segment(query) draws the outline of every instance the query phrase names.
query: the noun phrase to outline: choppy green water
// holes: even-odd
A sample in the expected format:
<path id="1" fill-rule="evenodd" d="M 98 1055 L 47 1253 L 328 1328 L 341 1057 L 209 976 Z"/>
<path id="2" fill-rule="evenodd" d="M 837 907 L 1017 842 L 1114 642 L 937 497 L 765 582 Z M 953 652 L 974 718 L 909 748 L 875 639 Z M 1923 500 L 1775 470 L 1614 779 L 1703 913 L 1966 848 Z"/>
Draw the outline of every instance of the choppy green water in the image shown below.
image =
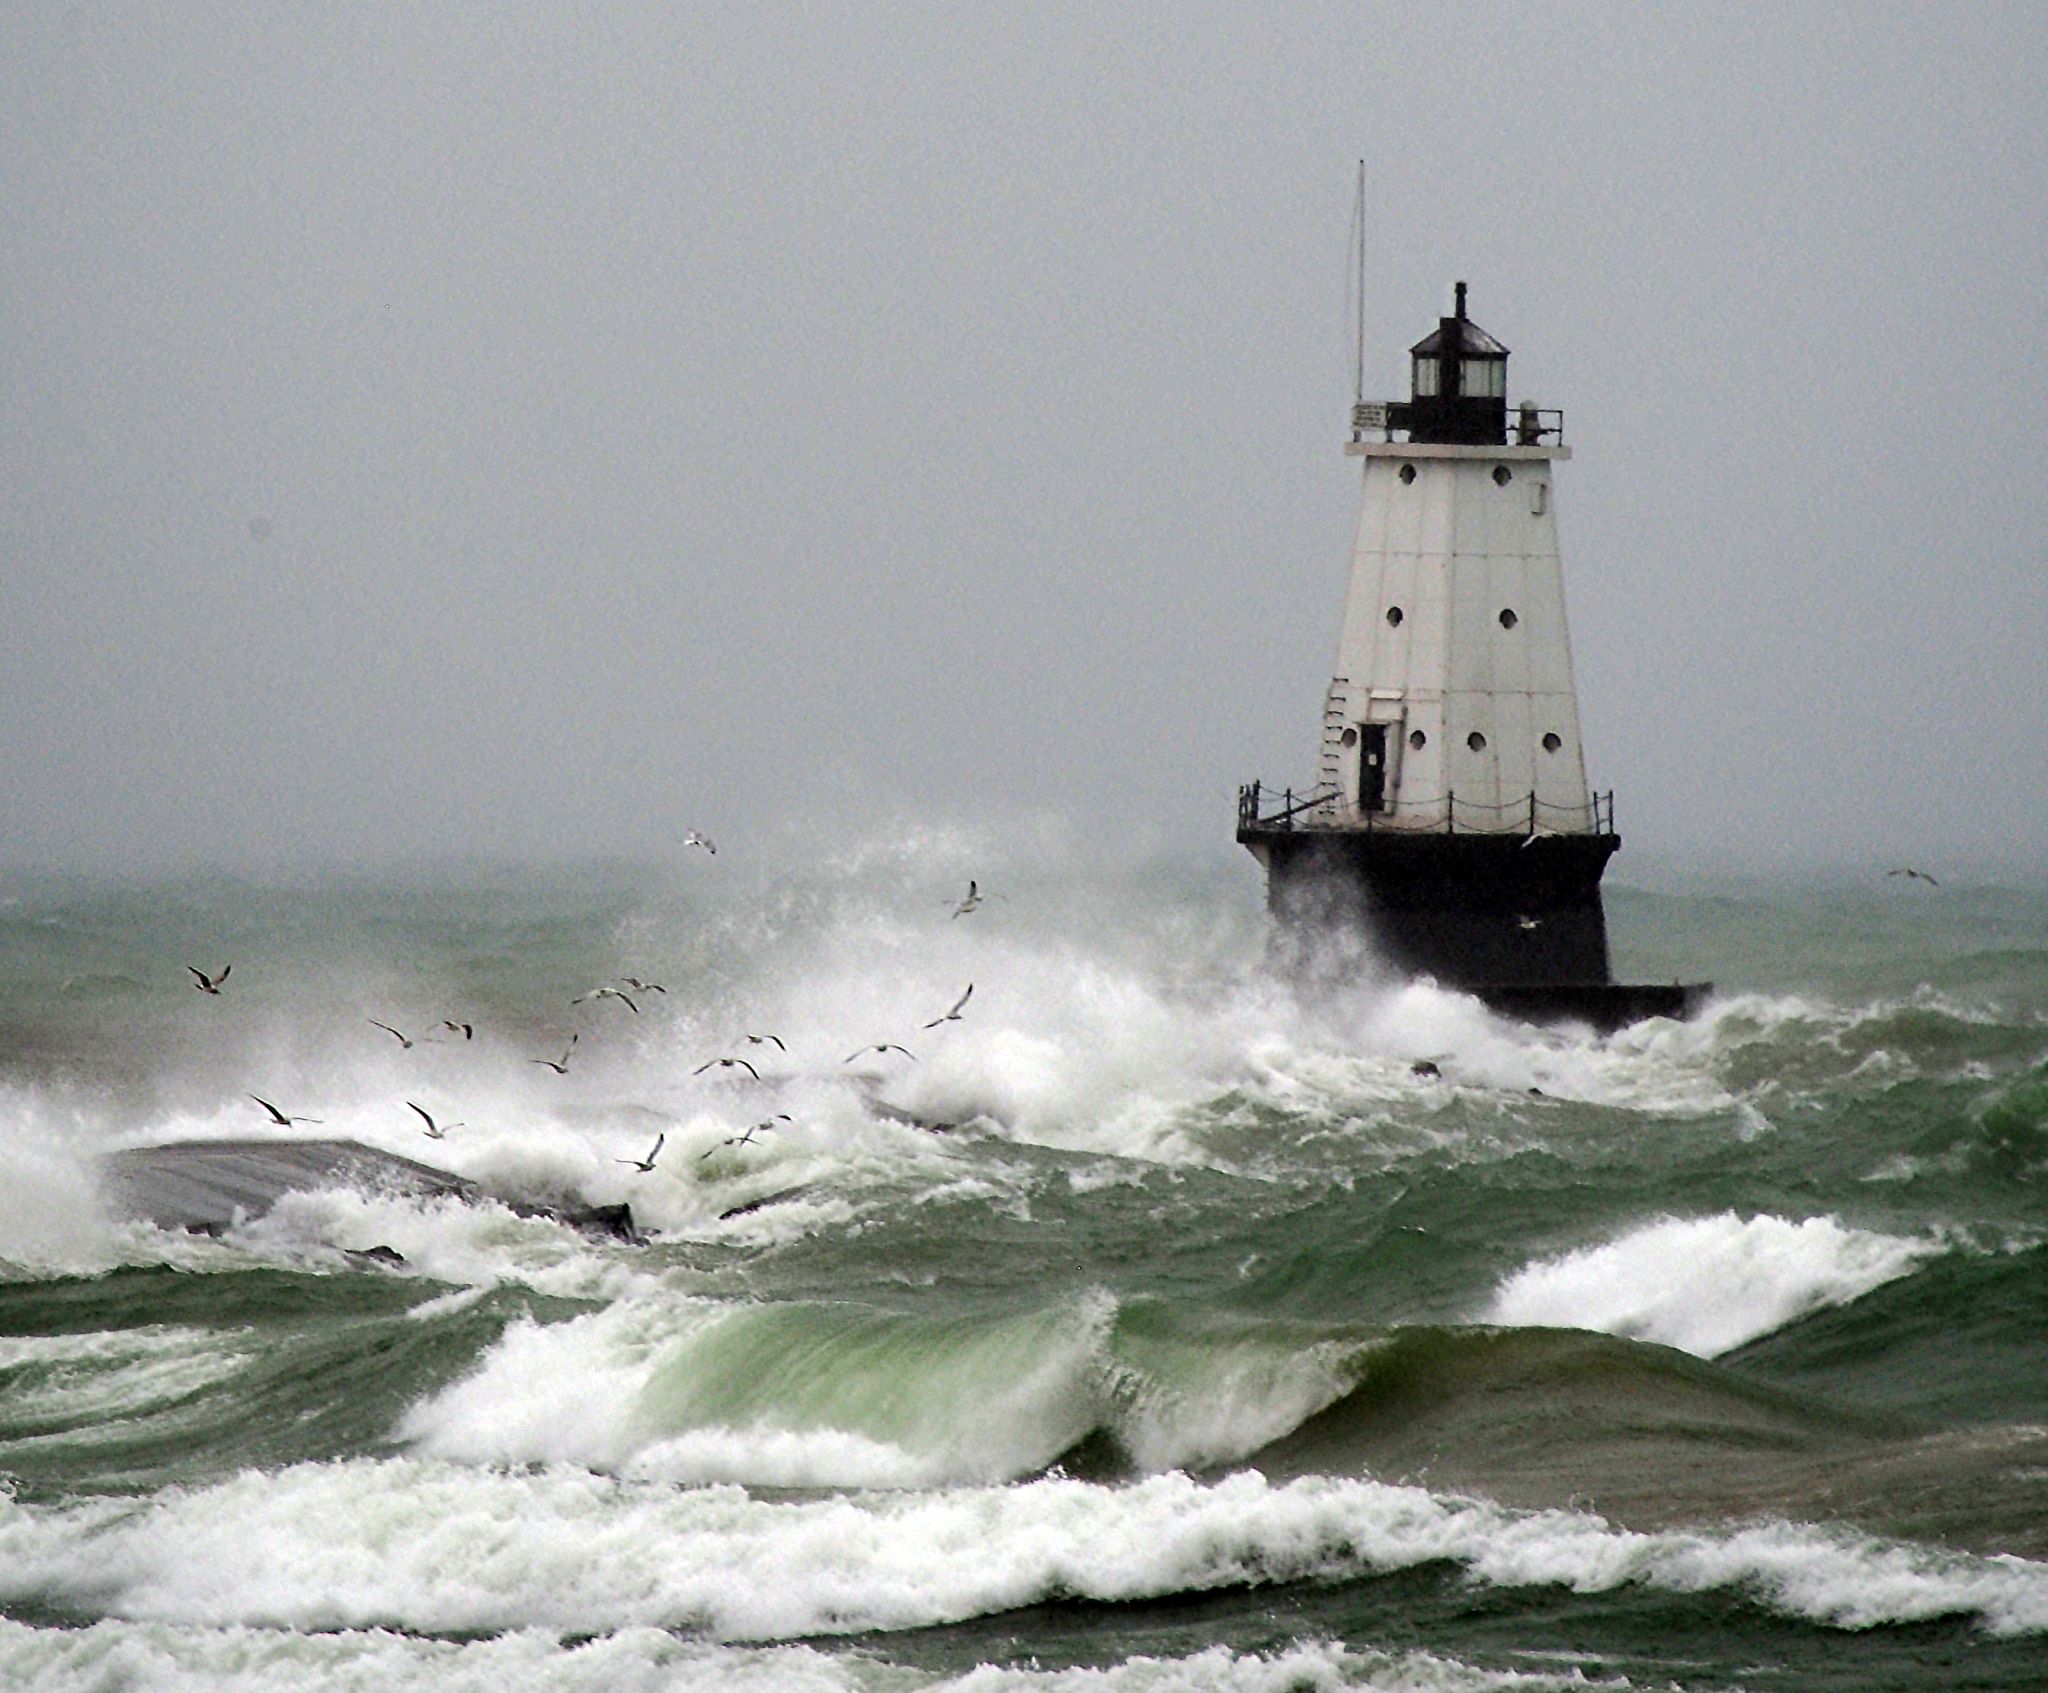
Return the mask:
<path id="1" fill-rule="evenodd" d="M 1258 887 L 1249 867 L 1085 876 L 936 835 L 794 871 L 694 855 L 674 868 L 269 884 L 15 885 L 0 922 L 0 1684 L 45 1687 L 1370 1687 L 2003 1688 L 2048 1683 L 2048 891 L 1885 884 L 1610 893 L 1620 972 L 1721 982 L 1705 1017 L 1594 1038 L 1509 1025 L 1428 986 L 1368 983 L 1339 1003 L 1303 1005 L 1261 974 Z M 100 1152 L 168 1140 L 289 1133 L 343 1136 L 443 1165 L 520 1201 L 632 1204 L 653 1243 L 609 1244 L 506 1209 L 337 1189 L 294 1197 L 218 1241 L 163 1234 L 114 1213 L 96 1177 Z M 639 1006 L 570 1000 L 628 974 L 664 983 Z M 1006 896 L 963 919 L 947 914 L 969 874 Z M 218 999 L 192 991 L 186 965 L 234 968 Z M 252 1092 L 321 1125 L 268 1129 Z M 464 1126 L 429 1142 L 408 1100 Z M 404 1255 L 398 1272 L 343 1255 L 377 1244 Z M 476 1039 L 424 1039 L 442 1017 L 474 1023 Z M 973 982 L 961 1021 L 924 1029 Z"/>

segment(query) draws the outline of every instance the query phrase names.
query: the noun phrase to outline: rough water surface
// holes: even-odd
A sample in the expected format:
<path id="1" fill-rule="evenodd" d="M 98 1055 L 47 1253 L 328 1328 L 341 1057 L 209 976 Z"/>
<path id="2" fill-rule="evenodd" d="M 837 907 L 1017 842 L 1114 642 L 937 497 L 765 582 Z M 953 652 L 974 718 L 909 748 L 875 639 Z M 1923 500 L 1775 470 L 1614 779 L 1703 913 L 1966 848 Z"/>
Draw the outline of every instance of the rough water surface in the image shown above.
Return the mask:
<path id="1" fill-rule="evenodd" d="M 1079 869 L 1059 850 L 934 830 L 770 865 L 691 852 L 672 865 L 146 885 L 12 880 L 0 908 L 0 1685 L 42 1688 L 1089 1689 L 2011 1688 L 2048 1683 L 2048 891 L 1887 882 L 1612 890 L 1618 973 L 1721 983 L 1703 1016 L 1595 1036 L 1504 1022 L 1464 997 L 1360 969 L 1353 989 L 1307 1001 L 1264 972 L 1257 876 L 1241 864 Z M 208 1236 L 152 1227 L 106 1154 L 207 1139 L 353 1141 L 454 1173 L 461 1191 L 318 1179 Z M 624 1202 L 652 1241 L 634 1247 L 551 1217 Z M 969 876 L 989 898 L 956 918 Z"/>

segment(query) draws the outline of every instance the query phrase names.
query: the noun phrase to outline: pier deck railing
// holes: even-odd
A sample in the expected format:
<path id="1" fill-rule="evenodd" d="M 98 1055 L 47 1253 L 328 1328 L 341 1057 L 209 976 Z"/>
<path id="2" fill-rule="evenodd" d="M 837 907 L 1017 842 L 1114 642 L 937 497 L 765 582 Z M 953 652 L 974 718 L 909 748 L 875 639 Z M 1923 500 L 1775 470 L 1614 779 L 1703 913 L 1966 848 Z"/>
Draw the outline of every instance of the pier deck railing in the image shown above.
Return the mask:
<path id="1" fill-rule="evenodd" d="M 1402 834 L 1439 833 L 1537 836 L 1545 833 L 1614 834 L 1614 792 L 1595 793 L 1586 806 L 1559 804 L 1540 799 L 1536 793 L 1498 804 L 1458 798 L 1453 790 L 1438 799 L 1405 802 L 1383 809 L 1367 808 L 1346 800 L 1333 788 L 1271 791 L 1257 780 L 1239 787 L 1238 830 L 1324 829 Z"/>

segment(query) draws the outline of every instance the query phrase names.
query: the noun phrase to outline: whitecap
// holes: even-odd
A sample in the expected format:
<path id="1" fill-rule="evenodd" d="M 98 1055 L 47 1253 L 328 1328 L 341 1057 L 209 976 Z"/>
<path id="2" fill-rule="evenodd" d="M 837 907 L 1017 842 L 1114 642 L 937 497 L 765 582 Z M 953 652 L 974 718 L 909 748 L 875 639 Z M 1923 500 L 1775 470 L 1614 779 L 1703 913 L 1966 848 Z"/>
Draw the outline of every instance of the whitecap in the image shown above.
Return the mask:
<path id="1" fill-rule="evenodd" d="M 1480 1318 L 1500 1325 L 1577 1327 L 1657 1342 L 1712 1358 L 1823 1306 L 1848 1303 L 1946 1249 L 1941 1242 L 1847 1227 L 1829 1215 L 1795 1222 L 1768 1214 L 1744 1217 L 1731 1212 L 1700 1218 L 1665 1218 L 1637 1227 L 1614 1241 L 1582 1247 L 1528 1264 L 1501 1283 Z"/>

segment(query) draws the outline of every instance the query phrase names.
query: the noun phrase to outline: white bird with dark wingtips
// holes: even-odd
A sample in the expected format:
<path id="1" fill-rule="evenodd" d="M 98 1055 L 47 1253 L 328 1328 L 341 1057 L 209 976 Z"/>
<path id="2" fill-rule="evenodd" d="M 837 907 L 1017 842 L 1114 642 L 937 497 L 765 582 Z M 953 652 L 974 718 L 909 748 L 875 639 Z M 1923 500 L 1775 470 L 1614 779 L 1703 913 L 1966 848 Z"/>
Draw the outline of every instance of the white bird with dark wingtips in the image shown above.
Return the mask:
<path id="1" fill-rule="evenodd" d="M 752 1125 L 740 1135 L 729 1137 L 715 1144 L 700 1155 L 700 1161 L 707 1159 L 721 1147 L 750 1144 L 758 1133 L 773 1131 L 777 1123 L 786 1123 L 794 1120 L 786 1114 L 779 1114 L 774 1118 Z"/>
<path id="2" fill-rule="evenodd" d="M 606 999 L 617 999 L 626 1005 L 634 1014 L 638 1015 L 638 1006 L 627 994 L 615 988 L 607 986 L 594 989 L 573 999 L 570 1003 L 574 1005 Z"/>
<path id="3" fill-rule="evenodd" d="M 988 899 L 1002 897 L 998 895 L 984 895 L 980 893 L 977 881 L 971 878 L 966 896 L 955 904 L 951 914 L 954 918 L 978 910 Z"/>
<path id="4" fill-rule="evenodd" d="M 374 1026 L 383 1030 L 398 1040 L 402 1049 L 412 1049 L 415 1044 L 414 1040 L 408 1037 L 396 1028 L 374 1019 L 366 1019 Z"/>
<path id="5" fill-rule="evenodd" d="M 633 976 L 626 976 L 618 979 L 623 986 L 638 992 L 666 994 L 666 988 L 661 984 L 645 981 Z"/>
<path id="6" fill-rule="evenodd" d="M 560 1060 L 531 1059 L 530 1062 L 549 1068 L 557 1073 L 566 1075 L 569 1059 L 581 1037 L 573 1032 Z"/>
<path id="7" fill-rule="evenodd" d="M 250 1098 L 263 1107 L 274 1124 L 278 1126 L 289 1126 L 296 1123 L 320 1124 L 323 1120 L 299 1116 L 290 1116 L 284 1113 L 273 1103 L 261 1097 L 250 1094 Z"/>
<path id="8" fill-rule="evenodd" d="M 683 838 L 682 844 L 685 848 L 698 847 L 712 855 L 716 854 L 717 848 L 711 838 L 696 829 L 690 829 Z"/>
<path id="9" fill-rule="evenodd" d="M 757 1082 L 761 1079 L 755 1067 L 748 1061 L 743 1058 L 726 1056 L 714 1058 L 697 1067 L 691 1074 L 699 1075 L 715 1067 L 735 1067 L 744 1069 Z"/>
<path id="10" fill-rule="evenodd" d="M 460 1033 L 465 1040 L 472 1040 L 474 1032 L 472 1024 L 451 1019 L 444 1019 L 436 1026 L 451 1033 Z"/>
<path id="11" fill-rule="evenodd" d="M 195 987 L 198 991 L 211 995 L 218 995 L 231 970 L 231 965 L 222 968 L 217 975 L 210 977 L 195 967 L 187 966 L 188 971 L 196 978 Z"/>
<path id="12" fill-rule="evenodd" d="M 1937 879 L 1930 874 L 1913 867 L 1900 867 L 1886 872 L 1886 878 L 1905 877 L 1909 879 L 1923 881 L 1932 886 L 1937 887 L 1941 885 Z"/>
<path id="13" fill-rule="evenodd" d="M 750 1044 L 774 1044 L 778 1049 L 786 1054 L 787 1050 L 786 1046 L 779 1036 L 772 1034 L 749 1034 L 744 1035 L 745 1040 Z"/>
<path id="14" fill-rule="evenodd" d="M 916 1062 L 916 1055 L 901 1045 L 894 1043 L 876 1043 L 864 1047 L 848 1055 L 842 1062 L 850 1063 L 867 1053 L 885 1054 L 892 1051 L 903 1053 L 907 1057 Z"/>
<path id="15" fill-rule="evenodd" d="M 946 1013 L 922 1026 L 927 1030 L 938 1027 L 943 1023 L 962 1020 L 961 1013 L 975 989 L 971 982 L 965 991 Z"/>
<path id="16" fill-rule="evenodd" d="M 644 1174 L 654 1171 L 656 1161 L 665 1142 L 665 1131 L 658 1134 L 656 1141 L 644 1159 L 638 1160 L 616 1158 L 612 1161 L 627 1165 Z"/>
<path id="17" fill-rule="evenodd" d="M 444 1138 L 447 1130 L 466 1125 L 460 1122 L 437 1124 L 431 1114 L 415 1102 L 407 1101 L 408 1105 L 422 1118 L 425 1124 L 424 1132 L 428 1137 L 437 1139 Z"/>

